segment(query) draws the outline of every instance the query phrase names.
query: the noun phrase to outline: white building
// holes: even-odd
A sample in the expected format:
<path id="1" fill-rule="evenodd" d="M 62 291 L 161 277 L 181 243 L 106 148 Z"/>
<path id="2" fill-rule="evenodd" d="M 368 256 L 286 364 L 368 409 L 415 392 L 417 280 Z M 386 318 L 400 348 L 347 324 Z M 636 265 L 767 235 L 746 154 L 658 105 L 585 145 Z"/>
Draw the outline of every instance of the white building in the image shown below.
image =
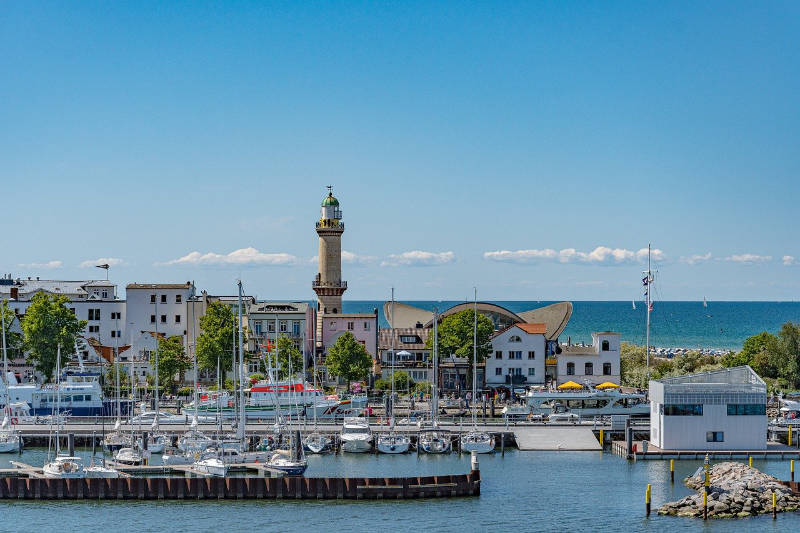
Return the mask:
<path id="1" fill-rule="evenodd" d="M 247 307 L 248 350 L 252 353 L 259 353 L 261 345 L 274 345 L 278 338 L 290 338 L 298 349 L 302 352 L 306 361 L 307 376 L 311 376 L 310 371 L 313 367 L 312 348 L 315 320 L 313 308 L 306 302 L 268 301 L 254 301 Z M 248 369 L 252 373 L 258 371 L 258 359 L 252 359 Z M 293 369 L 298 371 L 302 369 Z"/>
<path id="2" fill-rule="evenodd" d="M 131 283 L 126 286 L 127 313 L 126 318 L 129 331 L 128 335 L 136 336 L 143 332 L 155 332 L 166 337 L 179 336 L 183 337 L 185 342 L 189 323 L 187 316 L 188 302 L 195 294 L 195 288 L 192 281 L 180 284 L 163 284 Z"/>
<path id="3" fill-rule="evenodd" d="M 571 381 L 581 384 L 595 385 L 605 382 L 620 384 L 620 334 L 613 332 L 593 332 L 592 337 L 592 346 L 560 345 L 561 353 L 557 354 L 556 361 L 556 381 L 558 385 Z"/>
<path id="4" fill-rule="evenodd" d="M 126 333 L 126 301 L 117 297 L 115 283 L 104 280 L 80 280 L 82 281 L 28 279 L 5 277 L 0 280 L 0 299 L 8 301 L 9 308 L 15 313 L 18 319 L 12 327 L 15 331 L 20 332 L 20 321 L 24 316 L 35 295 L 40 293 L 66 296 L 70 302 L 66 305 L 75 313 L 78 319 L 87 321 L 87 326 L 83 333 L 84 339 L 93 339 L 106 346 L 123 345 Z M 19 374 L 24 379 L 28 379 L 32 376 L 33 368 L 25 362 L 23 358 L 18 358 L 10 362 L 10 369 Z M 86 361 L 98 361 L 95 351 L 87 347 L 82 350 L 81 357 Z M 73 347 L 65 347 L 70 353 Z"/>
<path id="5" fill-rule="evenodd" d="M 525 385 L 543 384 L 545 380 L 545 342 L 546 324 L 540 323 L 516 323 L 494 334 L 491 340 L 492 351 L 485 361 L 486 386 L 491 387 L 514 384 Z"/>
<path id="6" fill-rule="evenodd" d="M 649 385 L 651 406 L 650 423 L 650 443 L 664 450 L 765 450 L 766 446 L 768 420 L 766 415 L 767 387 L 763 380 L 747 365 L 728 369 L 650 381 Z"/>

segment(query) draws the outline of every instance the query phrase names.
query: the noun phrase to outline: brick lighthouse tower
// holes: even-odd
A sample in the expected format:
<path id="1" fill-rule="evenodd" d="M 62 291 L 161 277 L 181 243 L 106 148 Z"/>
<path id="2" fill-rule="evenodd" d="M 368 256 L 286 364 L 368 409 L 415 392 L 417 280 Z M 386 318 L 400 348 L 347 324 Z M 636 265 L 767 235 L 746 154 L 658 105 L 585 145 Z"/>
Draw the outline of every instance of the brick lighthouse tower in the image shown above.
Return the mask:
<path id="1" fill-rule="evenodd" d="M 344 230 L 344 225 L 341 221 L 342 216 L 338 201 L 332 194 L 332 187 L 328 185 L 328 194 L 321 203 L 321 218 L 316 224 L 316 231 L 319 237 L 318 272 L 312 284 L 318 298 L 317 317 L 317 338 L 322 340 L 322 315 L 342 313 L 342 295 L 347 288 L 347 282 L 341 279 L 341 237 Z"/>

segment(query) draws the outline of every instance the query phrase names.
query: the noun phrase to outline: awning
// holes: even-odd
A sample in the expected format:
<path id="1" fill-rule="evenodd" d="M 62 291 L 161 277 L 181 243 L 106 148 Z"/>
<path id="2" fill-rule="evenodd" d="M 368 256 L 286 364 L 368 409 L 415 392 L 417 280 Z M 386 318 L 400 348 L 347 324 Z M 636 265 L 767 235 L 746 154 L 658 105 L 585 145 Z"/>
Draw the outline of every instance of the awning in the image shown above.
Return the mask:
<path id="1" fill-rule="evenodd" d="M 583 387 L 573 381 L 568 381 L 557 387 L 559 390 L 574 389 L 582 389 Z"/>
<path id="2" fill-rule="evenodd" d="M 597 389 L 616 388 L 620 387 L 621 386 L 610 382 L 605 382 L 596 386 Z"/>

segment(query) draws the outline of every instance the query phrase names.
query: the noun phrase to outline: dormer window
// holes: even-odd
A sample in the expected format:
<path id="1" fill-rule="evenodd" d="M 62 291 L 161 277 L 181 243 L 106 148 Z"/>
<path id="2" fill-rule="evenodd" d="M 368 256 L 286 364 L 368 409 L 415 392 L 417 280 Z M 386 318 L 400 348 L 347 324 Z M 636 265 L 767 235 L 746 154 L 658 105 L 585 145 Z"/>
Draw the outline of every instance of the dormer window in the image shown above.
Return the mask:
<path id="1" fill-rule="evenodd" d="M 510 337 L 508 342 L 513 343 L 518 343 L 522 342 L 522 341 L 521 337 L 517 335 L 514 335 Z"/>
<path id="2" fill-rule="evenodd" d="M 610 344 L 608 340 L 603 340 L 601 344 L 601 350 L 604 351 L 609 351 L 610 349 Z"/>

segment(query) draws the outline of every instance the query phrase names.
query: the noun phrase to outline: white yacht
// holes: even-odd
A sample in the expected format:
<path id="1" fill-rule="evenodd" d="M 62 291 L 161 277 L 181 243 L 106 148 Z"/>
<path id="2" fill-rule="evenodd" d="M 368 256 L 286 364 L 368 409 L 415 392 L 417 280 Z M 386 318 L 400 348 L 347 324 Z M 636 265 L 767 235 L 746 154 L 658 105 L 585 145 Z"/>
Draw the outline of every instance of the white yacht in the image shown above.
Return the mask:
<path id="1" fill-rule="evenodd" d="M 479 431 L 471 431 L 461 436 L 460 443 L 461 451 L 466 452 L 489 453 L 495 450 L 495 440 L 493 436 L 488 433 Z"/>
<path id="2" fill-rule="evenodd" d="M 418 445 L 423 452 L 431 454 L 442 454 L 451 452 L 452 440 L 450 432 L 437 427 L 431 427 L 420 432 Z"/>
<path id="3" fill-rule="evenodd" d="M 380 453 L 391 454 L 399 454 L 406 453 L 410 447 L 410 438 L 406 435 L 392 432 L 390 433 L 381 433 L 376 436 L 376 447 Z"/>
<path id="4" fill-rule="evenodd" d="M 80 457 L 64 455 L 57 455 L 53 461 L 44 464 L 43 469 L 43 476 L 49 478 L 64 478 L 71 479 L 86 478 L 86 473 L 82 461 Z"/>
<path id="5" fill-rule="evenodd" d="M 347 417 L 344 421 L 340 436 L 342 452 L 361 453 L 370 451 L 372 447 L 372 434 L 367 420 L 362 418 L 352 417 Z"/>
<path id="6" fill-rule="evenodd" d="M 650 406 L 645 394 L 629 393 L 624 393 L 616 389 L 605 390 L 593 389 L 585 389 L 574 391 L 540 392 L 532 391 L 524 395 L 530 409 L 530 414 L 550 416 L 555 414 L 568 413 L 583 417 L 618 415 L 643 416 L 650 416 Z"/>
<path id="7" fill-rule="evenodd" d="M 196 471 L 205 475 L 219 477 L 224 477 L 227 475 L 228 467 L 226 463 L 218 456 L 209 456 L 197 460 L 193 463 L 193 467 Z"/>
<path id="8" fill-rule="evenodd" d="M 144 461 L 143 455 L 139 449 L 135 447 L 124 447 L 117 450 L 114 456 L 115 462 L 126 465 L 141 465 Z"/>
<path id="9" fill-rule="evenodd" d="M 178 447 L 181 451 L 189 453 L 197 452 L 201 452 L 212 446 L 214 442 L 210 437 L 204 434 L 197 429 L 198 425 L 196 417 L 194 418 L 191 425 L 190 430 L 183 435 L 178 440 Z"/>

